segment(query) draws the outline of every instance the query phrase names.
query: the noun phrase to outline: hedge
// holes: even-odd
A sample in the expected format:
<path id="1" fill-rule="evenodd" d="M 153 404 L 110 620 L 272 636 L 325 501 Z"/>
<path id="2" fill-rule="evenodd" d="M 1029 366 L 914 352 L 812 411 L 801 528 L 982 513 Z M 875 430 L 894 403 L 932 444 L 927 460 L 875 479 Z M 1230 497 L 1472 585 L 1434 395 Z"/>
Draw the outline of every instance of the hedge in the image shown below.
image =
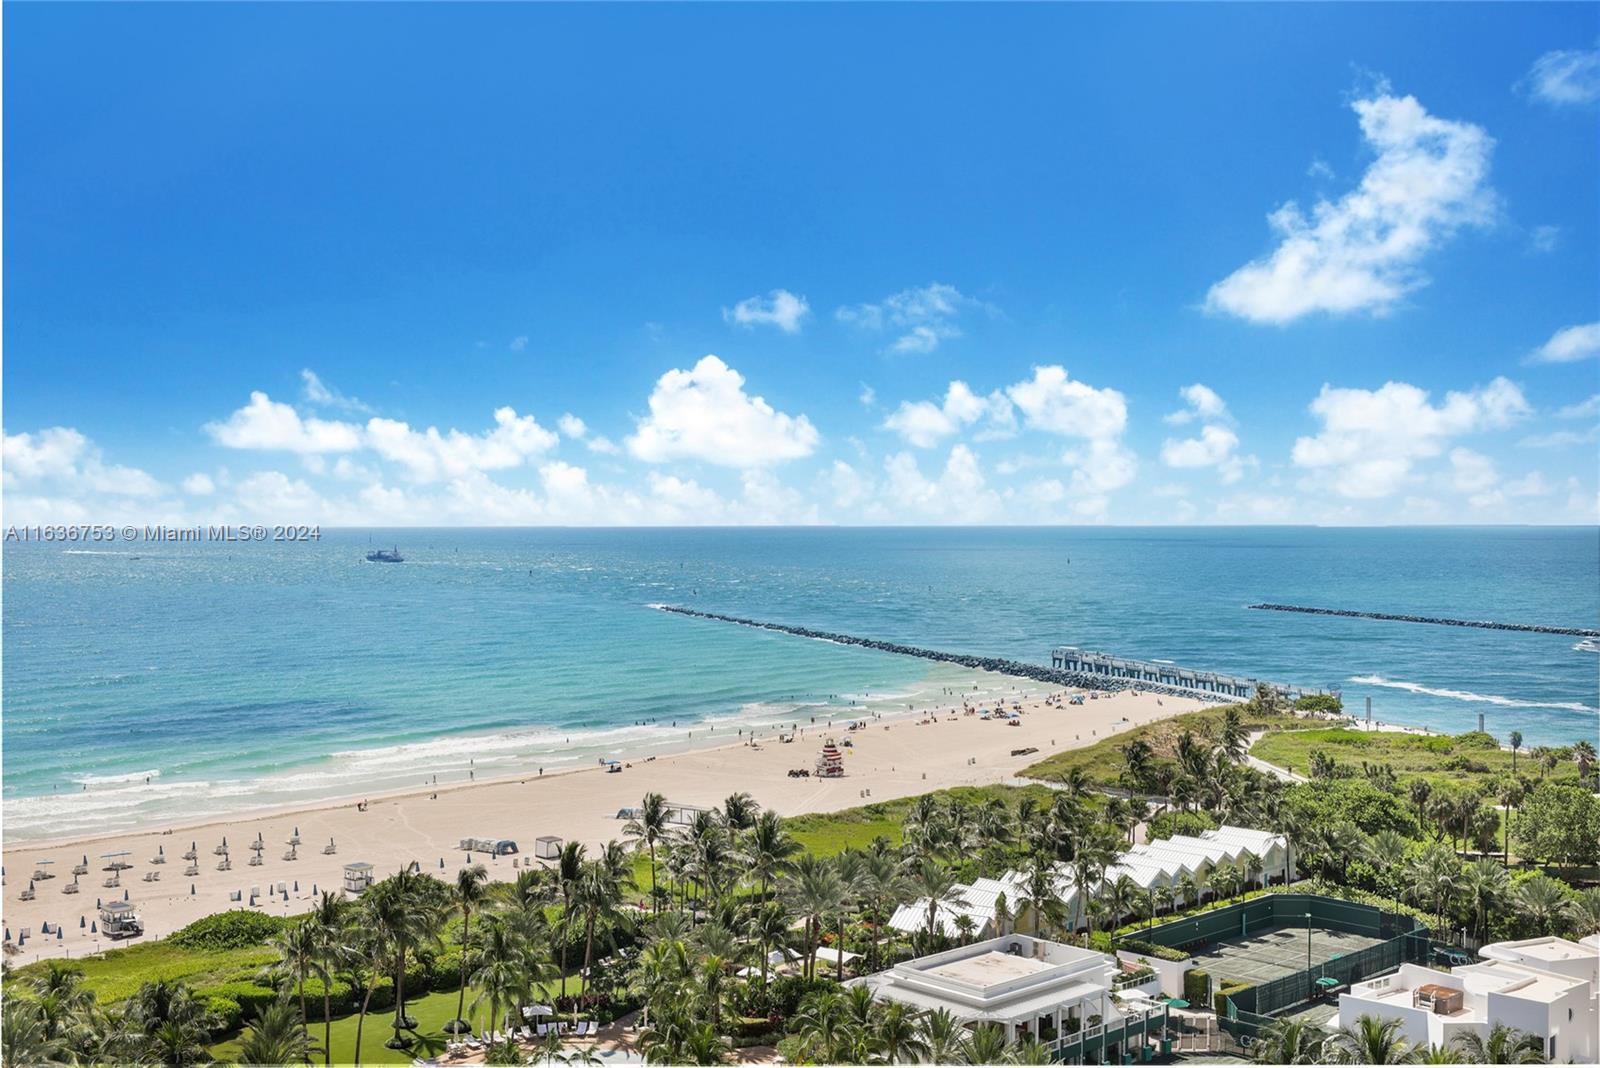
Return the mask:
<path id="1" fill-rule="evenodd" d="M 1205 970 L 1198 968 L 1193 968 L 1185 971 L 1183 979 L 1184 999 L 1188 1001 L 1192 1007 L 1200 1008 L 1208 1001 L 1210 994 L 1210 976 Z"/>
<path id="2" fill-rule="evenodd" d="M 1193 955 L 1176 948 L 1130 938 L 1121 938 L 1116 941 L 1116 948 L 1148 957 L 1153 957 L 1167 961 L 1180 962 L 1190 960 Z"/>
<path id="3" fill-rule="evenodd" d="M 1216 991 L 1214 997 L 1214 1010 L 1219 1018 L 1226 1015 L 1228 999 L 1242 990 L 1250 988 L 1253 984 L 1237 980 L 1225 980 Z"/>

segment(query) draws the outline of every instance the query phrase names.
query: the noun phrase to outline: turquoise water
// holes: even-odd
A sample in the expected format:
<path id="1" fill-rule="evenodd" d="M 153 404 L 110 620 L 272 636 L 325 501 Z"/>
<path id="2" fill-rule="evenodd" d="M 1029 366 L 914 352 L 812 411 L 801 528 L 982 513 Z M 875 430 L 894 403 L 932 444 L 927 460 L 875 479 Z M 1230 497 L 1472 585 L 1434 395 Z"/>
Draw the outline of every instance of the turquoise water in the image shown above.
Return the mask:
<path id="1" fill-rule="evenodd" d="M 8 545 L 4 562 L 4 787 L 6 830 L 14 838 L 52 837 L 439 782 L 590 763 L 602 756 L 670 749 L 843 708 L 893 709 L 931 700 L 947 688 L 1011 684 L 928 662 L 660 613 L 648 605 L 663 602 L 934 647 L 1047 663 L 1050 646 L 1068 644 L 1342 691 L 1352 708 L 1371 695 L 1378 719 L 1453 731 L 1472 728 L 1480 711 L 1495 734 L 1521 730 L 1529 745 L 1595 737 L 1597 656 L 1573 651 L 1574 638 L 1246 611 L 1255 600 L 1594 628 L 1600 620 L 1600 549 L 1594 529 L 1102 529 L 404 531 L 376 535 L 407 555 L 404 565 L 367 564 L 368 532 L 329 532 L 318 544 L 139 547 L 122 553 L 87 553 L 40 545 Z"/>

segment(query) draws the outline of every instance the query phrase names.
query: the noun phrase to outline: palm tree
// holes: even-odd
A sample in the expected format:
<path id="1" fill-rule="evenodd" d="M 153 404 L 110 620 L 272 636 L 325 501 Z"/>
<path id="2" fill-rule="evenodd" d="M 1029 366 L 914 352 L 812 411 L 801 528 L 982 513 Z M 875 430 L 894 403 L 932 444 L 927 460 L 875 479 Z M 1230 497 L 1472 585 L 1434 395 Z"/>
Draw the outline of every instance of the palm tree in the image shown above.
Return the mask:
<path id="1" fill-rule="evenodd" d="M 490 915 L 480 922 L 480 951 L 477 957 L 478 965 L 473 974 L 473 984 L 479 991 L 472 1005 L 474 1013 L 484 1002 L 489 1006 L 490 1032 L 498 1032 L 505 1022 L 501 1015 L 502 1006 L 508 1008 L 516 1006 L 530 993 L 533 985 L 533 969 L 523 944 L 503 918 Z"/>
<path id="2" fill-rule="evenodd" d="M 954 910 L 967 905 L 964 896 L 955 888 L 959 885 L 955 874 L 933 859 L 923 859 L 912 871 L 910 881 L 911 892 L 917 897 L 927 899 L 926 934 L 930 948 L 938 931 L 938 910 L 942 905 Z"/>
<path id="3" fill-rule="evenodd" d="M 645 795 L 633 818 L 628 821 L 623 830 L 624 836 L 631 841 L 644 844 L 648 850 L 650 864 L 652 911 L 659 911 L 660 900 L 657 890 L 657 879 L 656 846 L 667 837 L 670 830 L 669 811 L 666 800 L 661 793 L 651 792 Z"/>
<path id="4" fill-rule="evenodd" d="M 1544 875 L 1536 875 L 1521 882 L 1511 891 L 1510 900 L 1513 913 L 1532 936 L 1540 936 L 1557 933 L 1564 930 L 1572 913 L 1564 885 L 1556 880 Z"/>
<path id="5" fill-rule="evenodd" d="M 124 1006 L 124 1020 L 137 1044 L 137 1054 L 124 1059 L 142 1061 L 150 1058 L 166 1065 L 184 1066 L 211 1062 L 213 1058 L 208 1049 L 211 1033 L 220 1027 L 221 1020 L 193 997 L 187 985 L 167 980 L 145 982 Z"/>
<path id="6" fill-rule="evenodd" d="M 321 967 L 319 937 L 312 920 L 305 919 L 281 931 L 270 939 L 268 945 L 279 954 L 279 962 L 270 970 L 293 980 L 296 984 L 299 1007 L 299 1020 L 305 1031 L 305 1044 L 308 1049 L 313 1045 L 310 1039 L 307 1020 L 305 985 L 308 975 L 315 973 L 322 981 L 325 989 L 332 977 Z"/>
<path id="7" fill-rule="evenodd" d="M 414 948 L 434 938 L 437 934 L 438 916 L 427 897 L 428 891 L 442 889 L 436 881 L 406 868 L 369 888 L 362 899 L 367 921 L 377 930 L 394 954 L 393 969 L 396 1003 L 392 1037 L 387 1044 L 392 1048 L 404 1048 L 407 1044 L 400 1031 L 412 1029 L 415 1025 L 405 1013 L 405 976 L 408 953 Z"/>
<path id="8" fill-rule="evenodd" d="M 303 1016 L 297 1016 L 293 1004 L 286 996 L 280 996 L 276 1001 L 263 1007 L 240 1043 L 237 1054 L 238 1063 L 249 1065 L 311 1065 L 313 1053 L 321 1052 L 310 1039 Z"/>
<path id="9" fill-rule="evenodd" d="M 1547 1064 L 1542 1037 L 1499 1023 L 1493 1025 L 1487 1037 L 1470 1030 L 1459 1031 L 1452 1041 L 1467 1062 L 1482 1064 Z"/>
<path id="10" fill-rule="evenodd" d="M 1327 1037 L 1321 1029 L 1302 1020 L 1278 1019 L 1262 1029 L 1257 1039 L 1252 1058 L 1259 1064 L 1304 1065 L 1320 1063 Z"/>
<path id="11" fill-rule="evenodd" d="M 331 1066 L 331 981 L 351 956 L 343 929 L 349 909 L 344 899 L 324 890 L 306 919 L 314 936 L 317 969 L 322 976 L 324 1037 L 322 1045 L 326 1065 Z"/>
<path id="12" fill-rule="evenodd" d="M 1600 930 L 1600 888 L 1589 888 L 1579 891 L 1577 898 L 1571 902 L 1571 914 L 1576 934 L 1594 933 Z"/>
<path id="13" fill-rule="evenodd" d="M 1465 866 L 1462 871 L 1457 893 L 1472 919 L 1471 930 L 1474 936 L 1487 940 L 1490 912 L 1504 900 L 1510 888 L 1510 879 L 1506 868 L 1494 864 L 1491 858 L 1481 858 Z"/>
<path id="14" fill-rule="evenodd" d="M 65 1053 L 64 1043 L 48 1035 L 38 1002 L 13 996 L 7 996 L 0 1011 L 0 1068 L 26 1068 L 59 1060 Z"/>
<path id="15" fill-rule="evenodd" d="M 815 975 L 815 954 L 823 923 L 839 911 L 847 894 L 834 863 L 807 852 L 800 857 L 782 891 L 782 898 L 789 909 L 804 920 L 804 937 L 805 953 L 803 969 L 807 980 Z"/>
<path id="16" fill-rule="evenodd" d="M 1522 802 L 1523 793 L 1520 784 L 1513 776 L 1502 780 L 1497 787 L 1496 798 L 1503 808 L 1503 866 L 1509 868 L 1509 839 L 1511 827 L 1510 811 Z"/>
<path id="17" fill-rule="evenodd" d="M 1594 768 L 1597 760 L 1596 747 L 1590 740 L 1580 740 L 1571 747 L 1572 757 L 1577 766 L 1580 779 L 1587 780 Z"/>
<path id="18" fill-rule="evenodd" d="M 941 1008 L 923 1015 L 920 1020 L 922 1044 L 926 1050 L 925 1063 L 936 1064 L 956 1064 L 961 1062 L 966 1029 L 959 1020 L 946 1009 Z"/>
<path id="19" fill-rule="evenodd" d="M 755 942 L 761 957 L 761 980 L 764 987 L 767 982 L 770 953 L 774 948 L 783 944 L 788 933 L 791 916 L 783 900 L 765 901 L 752 912 L 749 919 L 748 934 Z"/>
<path id="20" fill-rule="evenodd" d="M 1432 791 L 1431 783 L 1426 778 L 1418 777 L 1410 781 L 1407 788 L 1409 800 L 1416 812 L 1416 818 L 1419 829 L 1424 827 L 1426 822 L 1426 810 Z"/>
<path id="21" fill-rule="evenodd" d="M 1381 1019 L 1362 1014 L 1354 1024 L 1341 1028 L 1329 1041 L 1335 1062 L 1344 1064 L 1383 1065 L 1412 1063 L 1415 1059 L 1415 1053 L 1401 1035 L 1401 1021 L 1397 1019 Z"/>
<path id="22" fill-rule="evenodd" d="M 918 1060 L 928 1052 L 928 1045 L 923 1035 L 918 1012 L 903 1003 L 891 1001 L 884 1005 L 878 1017 L 876 1033 L 879 1044 L 885 1058 L 891 1064 L 909 1063 Z"/>
<path id="23" fill-rule="evenodd" d="M 1443 932 L 1449 907 L 1457 895 L 1462 867 L 1454 852 L 1442 845 L 1431 846 L 1407 865 L 1406 872 L 1407 885 L 1403 895 L 1406 900 L 1424 907 L 1429 907 L 1436 919 L 1435 932 Z"/>
<path id="24" fill-rule="evenodd" d="M 556 883 L 562 902 L 562 911 L 559 941 L 560 997 L 566 997 L 567 965 L 567 954 L 574 917 L 574 899 L 577 885 L 582 873 L 585 862 L 585 846 L 575 842 L 567 842 L 558 857 L 554 870 Z"/>
<path id="25" fill-rule="evenodd" d="M 909 883 L 903 873 L 899 860 L 893 853 L 885 851 L 863 853 L 856 886 L 863 906 L 863 916 L 872 927 L 873 935 L 868 947 L 868 970 L 876 973 L 880 946 L 880 933 L 890 918 L 892 909 L 909 895 Z"/>
<path id="26" fill-rule="evenodd" d="M 1521 732 L 1517 730 L 1510 731 L 1509 740 L 1513 754 L 1512 773 L 1515 777 L 1517 769 L 1517 754 L 1522 745 L 1523 740 L 1523 736 Z"/>
<path id="27" fill-rule="evenodd" d="M 839 854 L 834 859 L 842 891 L 834 918 L 837 937 L 836 954 L 836 982 L 843 983 L 843 961 L 847 928 L 847 914 L 859 898 L 864 866 L 861 854 L 852 850 Z"/>
<path id="28" fill-rule="evenodd" d="M 617 842 L 609 842 L 598 859 L 585 865 L 577 887 L 577 898 L 584 921 L 585 954 L 582 974 L 585 991 L 589 988 L 595 936 L 602 924 L 607 928 L 627 921 L 621 910 L 625 886 L 631 885 L 630 868 L 624 849 Z"/>
<path id="29" fill-rule="evenodd" d="M 461 912 L 461 934 L 460 943 L 462 955 L 457 1013 L 454 1020 L 445 1025 L 445 1030 L 457 1034 L 470 1031 L 470 1026 L 463 1017 L 467 984 L 469 945 L 469 925 L 473 908 L 480 905 L 488 896 L 488 873 L 485 866 L 480 863 L 459 869 L 453 889 L 453 897 Z"/>
<path id="30" fill-rule="evenodd" d="M 390 945 L 384 932 L 370 922 L 367 911 L 364 907 L 351 930 L 350 958 L 346 966 L 347 973 L 363 990 L 355 1037 L 354 1065 L 360 1067 L 364 1021 L 384 963 L 390 952 Z"/>
<path id="31" fill-rule="evenodd" d="M 1056 863 L 1053 857 L 1039 852 L 1030 854 L 1023 872 L 1024 880 L 1018 905 L 1031 910 L 1033 918 L 1032 932 L 1036 937 L 1042 935 L 1047 920 L 1056 926 L 1063 926 L 1066 920 L 1064 906 L 1055 891 L 1056 873 Z"/>
<path id="32" fill-rule="evenodd" d="M 724 802 L 722 809 L 723 824 L 732 832 L 740 832 L 751 829 L 761 808 L 748 792 L 739 791 L 730 795 Z"/>
<path id="33" fill-rule="evenodd" d="M 1004 1029 L 995 1024 L 982 1024 L 971 1029 L 961 1048 L 962 1059 L 966 1064 L 976 1065 L 997 1064 L 1006 1060 L 1007 1046 Z"/>

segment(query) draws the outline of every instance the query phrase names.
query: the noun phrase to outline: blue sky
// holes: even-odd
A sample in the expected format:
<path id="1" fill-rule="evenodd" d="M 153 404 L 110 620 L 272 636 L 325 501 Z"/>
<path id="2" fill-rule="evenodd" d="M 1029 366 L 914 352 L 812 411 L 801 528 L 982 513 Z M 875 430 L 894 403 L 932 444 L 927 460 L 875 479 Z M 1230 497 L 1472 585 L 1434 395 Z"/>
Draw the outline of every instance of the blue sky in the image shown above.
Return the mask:
<path id="1" fill-rule="evenodd" d="M 1600 385 L 1599 10 L 1592 5 L 1508 6 L 177 6 L 20 5 L 8 9 L 5 42 L 5 521 L 251 520 L 352 525 L 764 522 L 1594 522 Z"/>

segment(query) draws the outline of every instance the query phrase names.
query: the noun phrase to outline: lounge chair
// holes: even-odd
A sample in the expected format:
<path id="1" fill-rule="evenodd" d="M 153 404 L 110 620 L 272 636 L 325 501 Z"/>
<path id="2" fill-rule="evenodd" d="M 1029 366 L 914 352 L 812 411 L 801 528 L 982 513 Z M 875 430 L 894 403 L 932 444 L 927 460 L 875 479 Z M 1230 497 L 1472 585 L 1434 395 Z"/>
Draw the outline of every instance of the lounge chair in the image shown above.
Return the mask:
<path id="1" fill-rule="evenodd" d="M 536 1036 L 543 1039 L 547 1034 L 549 1025 L 541 1023 L 536 1026 Z"/>
<path id="2" fill-rule="evenodd" d="M 590 1021 L 580 1021 L 576 1033 L 578 1037 L 586 1037 L 591 1033 L 592 1025 Z"/>
<path id="3" fill-rule="evenodd" d="M 521 1027 L 520 1032 L 521 1036 L 524 1041 L 530 1041 L 535 1037 L 532 1030 L 529 1026 L 525 1025 Z"/>

